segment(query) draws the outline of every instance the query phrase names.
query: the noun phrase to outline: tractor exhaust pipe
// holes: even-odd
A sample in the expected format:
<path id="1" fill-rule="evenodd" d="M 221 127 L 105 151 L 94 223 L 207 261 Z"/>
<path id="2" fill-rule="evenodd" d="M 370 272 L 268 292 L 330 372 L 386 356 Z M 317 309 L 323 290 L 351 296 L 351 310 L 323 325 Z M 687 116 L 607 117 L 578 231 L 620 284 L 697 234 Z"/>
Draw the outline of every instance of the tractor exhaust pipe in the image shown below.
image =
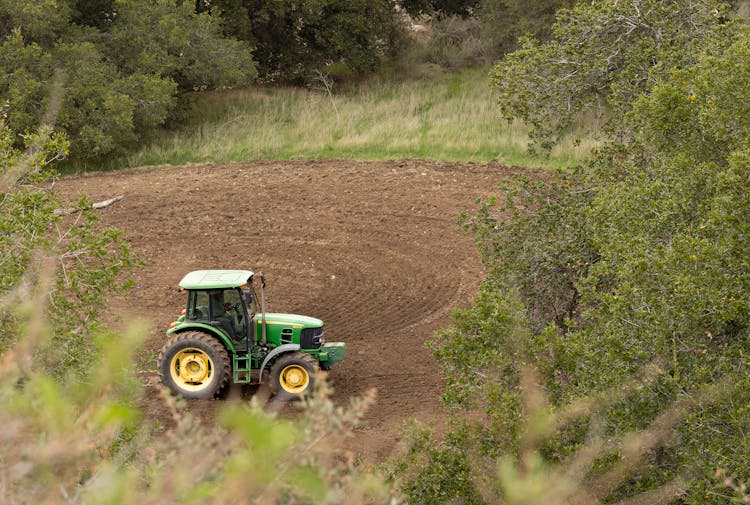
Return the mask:
<path id="1" fill-rule="evenodd" d="M 265 347 L 267 343 L 266 318 L 264 299 L 264 295 L 265 279 L 262 271 L 259 275 L 261 280 L 260 285 L 260 291 L 261 313 L 261 335 L 262 333 L 261 343 L 262 347 Z"/>

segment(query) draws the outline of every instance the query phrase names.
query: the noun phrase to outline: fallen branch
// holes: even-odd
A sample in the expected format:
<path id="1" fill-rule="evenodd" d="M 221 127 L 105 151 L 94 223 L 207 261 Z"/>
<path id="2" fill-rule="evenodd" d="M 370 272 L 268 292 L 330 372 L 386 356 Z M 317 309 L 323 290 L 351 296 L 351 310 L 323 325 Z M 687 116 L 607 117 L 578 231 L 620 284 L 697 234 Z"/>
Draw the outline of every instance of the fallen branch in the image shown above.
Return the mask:
<path id="1" fill-rule="evenodd" d="M 90 209 L 100 209 L 105 208 L 124 198 L 124 195 L 119 195 L 110 199 L 94 203 L 89 207 L 58 208 L 54 211 L 55 215 L 66 215 L 71 214 L 85 210 Z"/>

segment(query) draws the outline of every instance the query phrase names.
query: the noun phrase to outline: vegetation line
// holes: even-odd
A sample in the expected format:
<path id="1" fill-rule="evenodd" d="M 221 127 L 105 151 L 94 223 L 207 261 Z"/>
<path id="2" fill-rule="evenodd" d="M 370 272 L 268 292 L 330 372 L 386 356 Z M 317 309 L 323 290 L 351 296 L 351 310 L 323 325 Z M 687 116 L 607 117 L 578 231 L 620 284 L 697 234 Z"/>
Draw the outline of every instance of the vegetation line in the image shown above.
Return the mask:
<path id="1" fill-rule="evenodd" d="M 353 88 L 337 90 L 326 80 L 327 89 L 257 88 L 198 94 L 189 98 L 189 117 L 176 132 L 164 132 L 136 153 L 93 167 L 73 167 L 108 169 L 149 165 L 207 162 L 237 162 L 257 159 L 276 160 L 322 158 L 347 158 L 361 160 L 379 160 L 409 158 L 427 158 L 444 161 L 500 162 L 531 167 L 561 168 L 580 163 L 595 142 L 590 135 L 578 144 L 574 134 L 567 138 L 546 157 L 530 155 L 527 150 L 528 130 L 520 121 L 504 122 L 497 112 L 496 97 L 489 85 L 487 69 L 470 69 L 457 74 L 440 74 L 437 79 L 393 83 L 378 80 Z"/>

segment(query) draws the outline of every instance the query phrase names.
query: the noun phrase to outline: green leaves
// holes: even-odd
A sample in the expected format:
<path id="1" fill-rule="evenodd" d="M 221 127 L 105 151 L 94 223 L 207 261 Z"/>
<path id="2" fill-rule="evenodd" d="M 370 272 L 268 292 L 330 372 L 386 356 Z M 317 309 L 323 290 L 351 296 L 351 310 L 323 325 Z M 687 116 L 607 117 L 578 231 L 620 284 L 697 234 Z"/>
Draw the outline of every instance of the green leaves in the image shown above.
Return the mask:
<path id="1" fill-rule="evenodd" d="M 125 74 L 143 74 L 167 78 L 177 83 L 181 90 L 189 91 L 248 85 L 257 76 L 249 44 L 221 37 L 220 16 L 195 13 L 193 4 L 170 1 L 119 0 L 116 4 L 117 18 L 110 28 L 105 50 L 117 63 L 118 68 Z"/>
<path id="2" fill-rule="evenodd" d="M 517 368 L 525 359 L 526 344 L 529 339 L 528 327 L 523 308 L 519 304 L 516 296 L 505 296 L 495 291 L 482 289 L 471 310 L 454 312 L 454 326 L 438 333 L 430 345 L 435 349 L 435 355 L 441 363 L 448 380 L 444 400 L 450 409 L 466 408 L 492 397 L 495 389 L 506 390 L 514 387 L 517 381 Z"/>
<path id="3" fill-rule="evenodd" d="M 48 316 L 54 327 L 54 335 L 47 344 L 37 349 L 35 364 L 58 378 L 72 375 L 79 377 L 91 372 L 90 361 L 97 352 L 91 335 L 96 331 L 99 314 L 107 305 L 107 298 L 111 293 L 124 292 L 130 284 L 125 274 L 139 263 L 120 230 L 105 228 L 100 225 L 89 201 L 81 197 L 76 205 L 73 217 L 64 217 L 60 211 L 63 206 L 49 187 L 50 179 L 56 175 L 50 164 L 67 153 L 67 140 L 47 127 L 40 128 L 39 133 L 26 135 L 27 149 L 22 153 L 13 148 L 12 133 L 0 119 L 0 144 L 2 151 L 0 211 L 0 295 L 6 295 L 37 276 L 41 258 L 46 257 L 55 264 L 57 274 L 54 286 L 45 296 L 50 305 Z M 0 321 L 0 351 L 7 350 L 16 342 L 22 330 L 18 317 L 4 313 Z"/>
<path id="4" fill-rule="evenodd" d="M 684 68 L 695 63 L 704 50 L 719 47 L 735 28 L 734 24 L 726 22 L 724 6 L 710 0 L 682 0 L 671 2 L 644 0 L 621 2 L 609 1 L 581 3 L 569 10 L 559 10 L 550 41 L 541 45 L 528 39 L 521 49 L 508 56 L 494 68 L 493 83 L 500 92 L 499 107 L 506 118 L 521 118 L 533 125 L 532 138 L 540 148 L 549 149 L 572 124 L 580 112 L 588 110 L 600 115 L 608 108 L 609 116 L 616 121 L 631 108 L 639 95 L 652 89 L 656 83 L 667 77 L 673 68 Z M 609 125 L 616 130 L 619 124 L 613 122 Z"/>
<path id="5" fill-rule="evenodd" d="M 509 481 L 501 500 L 527 502 L 543 490 L 534 476 L 552 477 L 552 462 L 586 452 L 597 437 L 617 441 L 618 451 L 602 453 L 579 468 L 582 478 L 598 482 L 597 472 L 614 472 L 601 493 L 594 485 L 589 503 L 639 498 L 648 503 L 666 503 L 684 488 L 683 503 L 721 503 L 722 497 L 712 491 L 714 469 L 721 467 L 742 481 L 750 479 L 747 469 L 747 380 L 750 370 L 750 109 L 750 30 L 728 22 L 709 2 L 587 2 L 560 14 L 552 42 L 541 46 L 532 41 L 497 67 L 496 81 L 505 95 L 501 107 L 532 122 L 539 140 L 552 140 L 578 112 L 603 96 L 618 122 L 609 129 L 609 139 L 585 167 L 536 182 L 518 176 L 501 187 L 506 199 L 489 198 L 472 217 L 463 216 L 462 225 L 474 234 L 489 273 L 471 311 L 456 314 L 454 327 L 441 333 L 436 354 L 447 371 L 446 397 L 456 406 L 479 408 L 493 431 L 458 419 L 465 445 L 446 444 L 441 451 L 428 452 L 427 470 L 451 453 L 470 462 L 476 450 L 467 432 L 483 440 L 482 447 L 503 455 L 499 479 Z M 566 411 L 589 412 L 566 430 L 552 432 L 533 459 L 518 461 L 524 472 L 514 473 L 515 452 L 524 452 L 523 426 L 531 430 L 533 418 L 522 422 L 519 405 L 520 369 L 530 362 L 543 374 L 538 380 L 550 396 L 555 418 Z M 526 312 L 529 322 L 523 354 L 510 353 L 516 332 L 506 316 Z M 645 460 L 636 463 L 632 449 L 650 432 Z M 447 478 L 444 485 L 471 501 L 475 495 Z M 657 377 L 641 380 L 644 369 L 658 367 Z M 607 397 L 604 409 L 588 409 Z"/>
<path id="6" fill-rule="evenodd" d="M 31 131 L 42 121 L 51 89 L 52 75 L 56 70 L 63 75 L 62 105 L 58 124 L 73 142 L 73 157 L 85 161 L 98 160 L 111 155 L 122 154 L 166 122 L 176 110 L 178 93 L 200 89 L 214 89 L 248 84 L 257 76 L 249 44 L 222 37 L 219 17 L 195 13 L 190 2 L 127 0 L 90 4 L 71 10 L 71 3 L 59 0 L 35 0 L 17 5 L 12 2 L 0 3 L 0 18 L 6 21 L 0 53 L 0 95 L 7 100 L 8 125 L 17 136 Z"/>
<path id="7" fill-rule="evenodd" d="M 337 71 L 343 74 L 362 74 L 376 70 L 385 56 L 394 48 L 400 27 L 394 14 L 392 3 L 386 0 L 304 0 L 300 1 L 278 0 L 217 0 L 211 3 L 212 11 L 219 11 L 228 19 L 224 21 L 224 28 L 231 36 L 247 40 L 255 46 L 254 57 L 258 62 L 259 70 L 264 79 L 271 80 L 309 82 L 314 71 Z"/>

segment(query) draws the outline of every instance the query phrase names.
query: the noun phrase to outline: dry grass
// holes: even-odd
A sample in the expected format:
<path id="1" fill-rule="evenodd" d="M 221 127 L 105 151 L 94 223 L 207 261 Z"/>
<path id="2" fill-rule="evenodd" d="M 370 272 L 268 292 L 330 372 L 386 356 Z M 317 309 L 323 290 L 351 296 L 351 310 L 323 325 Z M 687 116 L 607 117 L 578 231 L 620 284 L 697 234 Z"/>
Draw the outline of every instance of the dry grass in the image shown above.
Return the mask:
<path id="1" fill-rule="evenodd" d="M 226 162 L 259 159 L 301 159 L 326 157 L 374 160 L 409 158 L 485 162 L 497 160 L 506 164 L 533 167 L 559 168 L 579 163 L 589 152 L 595 141 L 589 136 L 577 145 L 573 136 L 554 149 L 549 158 L 530 156 L 527 152 L 527 128 L 519 122 L 508 122 L 500 119 L 493 91 L 489 87 L 486 71 L 474 69 L 457 74 L 436 73 L 432 78 L 398 83 L 375 81 L 329 94 L 327 89 L 309 90 L 294 88 L 259 88 L 195 95 L 192 99 L 190 120 L 177 132 L 165 133 L 126 159 L 113 162 L 111 167 L 176 164 L 195 162 Z"/>

